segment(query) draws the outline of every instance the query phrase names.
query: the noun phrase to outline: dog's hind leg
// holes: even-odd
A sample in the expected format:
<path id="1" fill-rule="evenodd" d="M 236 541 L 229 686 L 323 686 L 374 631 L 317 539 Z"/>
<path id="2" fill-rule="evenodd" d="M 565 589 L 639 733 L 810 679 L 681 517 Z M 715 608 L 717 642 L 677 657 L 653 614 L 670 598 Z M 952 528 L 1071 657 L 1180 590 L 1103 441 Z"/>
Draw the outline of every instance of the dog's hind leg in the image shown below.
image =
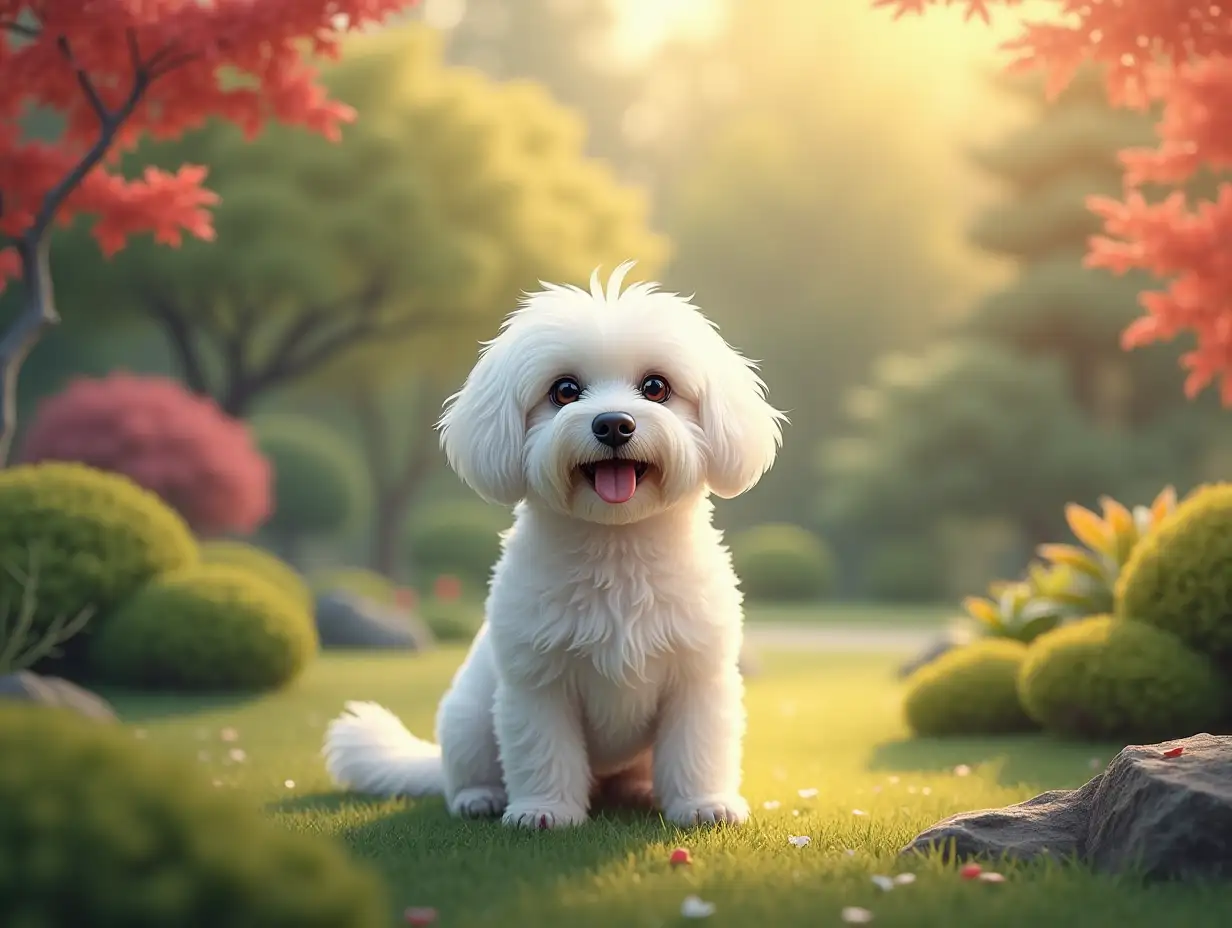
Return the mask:
<path id="1" fill-rule="evenodd" d="M 455 816 L 470 818 L 495 817 L 502 815 L 508 803 L 499 756 L 493 721 L 493 701 L 496 685 L 496 676 L 484 628 L 477 637 L 466 660 L 459 669 L 450 688 L 439 705 L 437 716 L 437 732 L 442 751 L 447 805 Z"/>

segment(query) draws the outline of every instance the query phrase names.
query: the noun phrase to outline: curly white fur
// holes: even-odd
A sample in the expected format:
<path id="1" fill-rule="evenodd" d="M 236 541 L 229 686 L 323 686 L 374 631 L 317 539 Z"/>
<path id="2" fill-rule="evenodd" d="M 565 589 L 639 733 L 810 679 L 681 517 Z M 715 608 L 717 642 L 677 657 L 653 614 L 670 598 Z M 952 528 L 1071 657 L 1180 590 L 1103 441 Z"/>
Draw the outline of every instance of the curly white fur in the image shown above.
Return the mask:
<path id="1" fill-rule="evenodd" d="M 370 703 L 352 703 L 328 728 L 324 750 L 328 770 L 339 784 L 375 795 L 444 795 L 451 811 L 460 816 L 501 815 L 509 825 L 545 828 L 583 823 L 597 790 L 627 801 L 654 800 L 669 820 L 681 824 L 744 822 L 750 811 L 740 792 L 745 713 L 737 661 L 742 639 L 742 599 L 721 534 L 712 526 L 710 494 L 730 498 L 750 489 L 773 464 L 785 417 L 770 406 L 754 365 L 731 348 L 689 300 L 642 283 L 619 289 L 630 264 L 624 264 L 604 286 L 593 274 L 590 290 L 546 284 L 506 320 L 497 338 L 486 344 L 460 392 L 448 400 L 440 425 L 444 453 L 458 475 L 486 501 L 517 507 L 490 585 L 484 624 L 438 709 L 437 746 L 413 737 L 389 711 Z M 578 467 L 615 455 L 651 465 L 627 502 L 605 503 Z M 590 427 L 595 415 L 611 411 L 629 412 L 637 422 L 632 440 L 614 452 L 598 442 Z M 577 401 L 558 407 L 548 398 L 552 384 L 568 374 L 585 388 Z M 648 373 L 665 377 L 673 391 L 665 403 L 651 402 L 638 391 Z"/>

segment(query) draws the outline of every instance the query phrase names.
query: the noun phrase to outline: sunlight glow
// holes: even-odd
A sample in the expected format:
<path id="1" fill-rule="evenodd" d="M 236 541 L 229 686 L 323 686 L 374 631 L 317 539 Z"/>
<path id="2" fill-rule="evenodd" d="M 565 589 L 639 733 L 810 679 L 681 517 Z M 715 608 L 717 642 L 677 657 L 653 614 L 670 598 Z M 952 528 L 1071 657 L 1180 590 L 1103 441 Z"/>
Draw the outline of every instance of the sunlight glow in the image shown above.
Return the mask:
<path id="1" fill-rule="evenodd" d="M 643 60 L 652 54 L 668 39 L 680 37 L 703 41 L 715 35 L 723 25 L 725 10 L 724 0 L 610 0 L 617 19 L 613 41 L 614 50 L 618 57 L 631 62 Z"/>

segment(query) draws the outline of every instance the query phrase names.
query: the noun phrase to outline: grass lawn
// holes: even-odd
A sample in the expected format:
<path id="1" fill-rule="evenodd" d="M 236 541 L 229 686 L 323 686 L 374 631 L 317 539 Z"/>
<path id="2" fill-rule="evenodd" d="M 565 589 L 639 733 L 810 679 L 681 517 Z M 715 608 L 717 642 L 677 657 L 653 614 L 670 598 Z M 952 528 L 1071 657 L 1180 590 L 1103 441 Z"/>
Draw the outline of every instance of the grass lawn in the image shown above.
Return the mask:
<path id="1" fill-rule="evenodd" d="M 324 726 L 346 699 L 377 699 L 401 714 L 414 731 L 430 733 L 436 699 L 447 683 L 460 652 L 448 651 L 422 657 L 329 657 L 290 692 L 254 701 L 113 697 L 128 722 L 150 743 L 198 760 L 202 777 L 239 792 L 291 829 L 335 836 L 384 875 L 391 889 L 391 927 L 405 906 L 435 906 L 441 926 L 635 926 L 649 928 L 682 924 L 681 901 L 695 894 L 717 907 L 706 923 L 715 926 L 838 926 L 843 908 L 856 905 L 874 913 L 874 926 L 1037 928 L 1227 927 L 1232 906 L 1232 887 L 1139 886 L 1128 880 L 1099 877 L 1059 864 L 1005 869 L 1006 884 L 966 882 L 936 860 L 899 861 L 895 852 L 919 830 L 952 812 L 1016 802 L 1046 788 L 1080 785 L 1116 748 L 1063 744 L 1036 737 L 939 742 L 909 742 L 899 717 L 899 688 L 892 678 L 894 659 L 873 655 L 765 655 L 765 674 L 750 683 L 745 795 L 754 803 L 755 819 L 743 829 L 685 832 L 646 817 L 603 818 L 571 832 L 511 832 L 494 823 L 462 823 L 447 818 L 441 800 L 376 802 L 332 792 L 317 754 Z M 917 872 L 917 882 L 884 893 L 871 882 L 871 875 Z M 692 849 L 693 867 L 673 872 L 666 861 L 677 845 Z M 810 835 L 807 847 L 791 846 L 790 835 Z M 955 774 L 958 764 L 972 768 L 966 777 Z M 222 740 L 226 728 L 234 729 L 235 741 Z M 245 753 L 239 761 L 227 758 L 237 748 Z"/>
<path id="2" fill-rule="evenodd" d="M 849 603 L 777 604 L 749 602 L 745 604 L 746 621 L 752 624 L 839 626 L 857 626 L 876 629 L 903 629 L 938 628 L 962 613 L 962 609 L 954 605 L 936 604 L 891 604 Z"/>

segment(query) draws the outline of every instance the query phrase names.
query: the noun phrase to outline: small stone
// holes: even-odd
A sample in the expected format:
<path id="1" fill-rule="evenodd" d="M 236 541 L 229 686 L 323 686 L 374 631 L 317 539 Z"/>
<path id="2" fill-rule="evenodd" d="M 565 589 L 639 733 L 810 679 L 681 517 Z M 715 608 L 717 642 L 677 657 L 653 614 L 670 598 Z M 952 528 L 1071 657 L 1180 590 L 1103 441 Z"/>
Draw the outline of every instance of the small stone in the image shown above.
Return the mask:
<path id="1" fill-rule="evenodd" d="M 681 907 L 681 915 L 686 918 L 696 919 L 709 917 L 714 914 L 716 908 L 714 904 L 703 900 L 699 897 L 694 895 L 690 895 L 683 900 Z"/>
<path id="2" fill-rule="evenodd" d="M 868 909 L 857 907 L 846 907 L 842 909 L 841 916 L 843 922 L 854 924 L 864 924 L 872 922 L 874 917 L 872 912 Z"/>

